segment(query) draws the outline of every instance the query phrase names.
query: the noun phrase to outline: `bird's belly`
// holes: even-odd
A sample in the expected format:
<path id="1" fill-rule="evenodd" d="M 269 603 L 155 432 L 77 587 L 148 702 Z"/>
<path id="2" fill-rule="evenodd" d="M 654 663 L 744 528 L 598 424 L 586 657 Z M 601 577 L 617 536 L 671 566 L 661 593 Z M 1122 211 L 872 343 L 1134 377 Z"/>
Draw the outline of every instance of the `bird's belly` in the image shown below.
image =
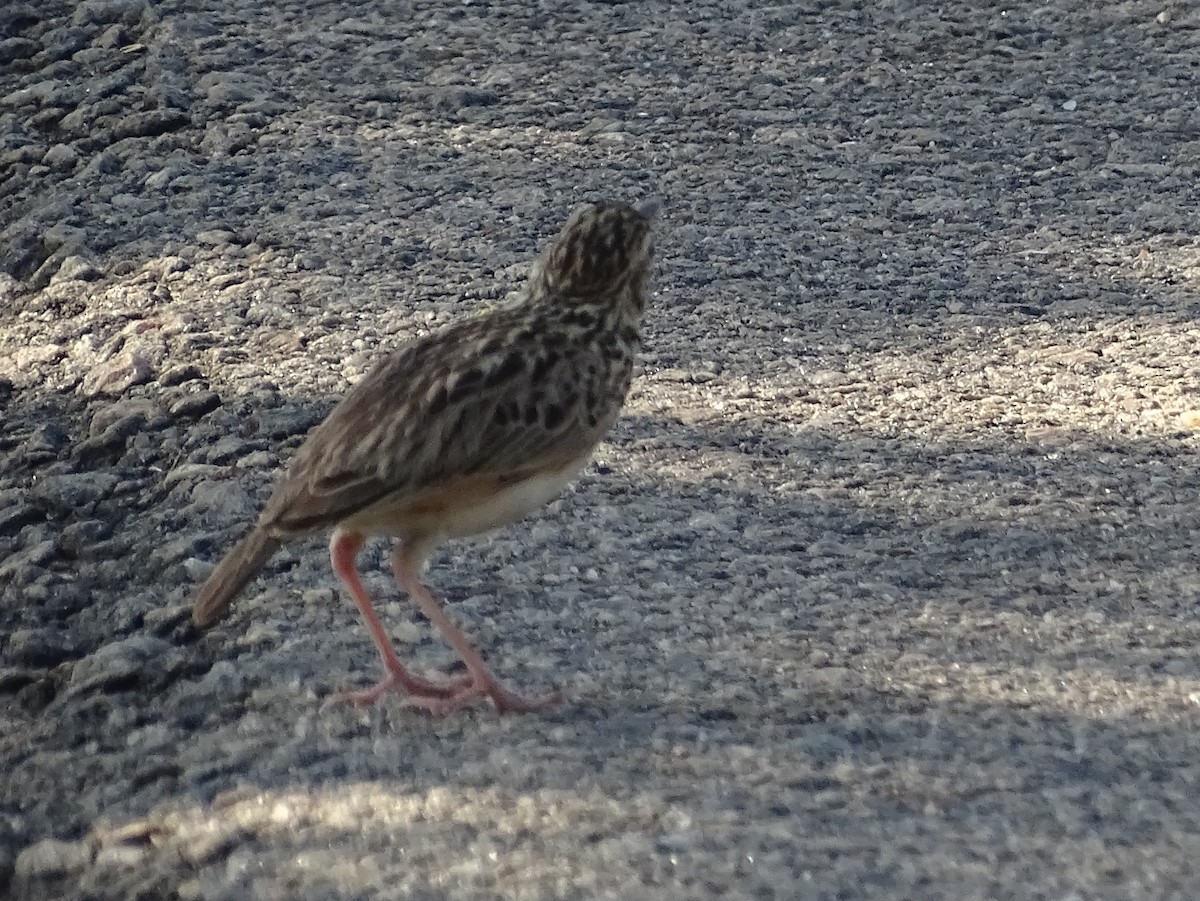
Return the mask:
<path id="1" fill-rule="evenodd" d="M 370 534 L 389 535 L 405 538 L 415 535 L 435 535 L 447 538 L 461 538 L 495 529 L 527 515 L 557 496 L 576 475 L 585 460 L 578 460 L 567 466 L 538 472 L 519 480 L 506 479 L 493 476 L 475 476 L 422 492 L 398 504 L 394 502 L 363 511 L 345 524 Z"/>
<path id="2" fill-rule="evenodd" d="M 577 467 L 540 473 L 518 482 L 504 486 L 492 496 L 454 514 L 445 524 L 444 534 L 448 537 L 464 537 L 493 529 L 523 517 L 543 506 L 559 494 L 576 475 Z"/>

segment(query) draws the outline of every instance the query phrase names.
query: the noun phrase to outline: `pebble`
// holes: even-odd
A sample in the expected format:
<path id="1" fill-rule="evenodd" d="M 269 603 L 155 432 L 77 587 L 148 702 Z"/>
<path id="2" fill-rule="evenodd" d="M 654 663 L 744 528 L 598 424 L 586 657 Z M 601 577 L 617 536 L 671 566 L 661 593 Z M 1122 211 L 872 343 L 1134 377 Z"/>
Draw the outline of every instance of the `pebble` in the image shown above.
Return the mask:
<path id="1" fill-rule="evenodd" d="M 14 867 L 14 879 L 19 885 L 52 879 L 80 872 L 89 866 L 93 858 L 93 849 L 86 841 L 71 842 L 48 838 L 26 847 L 18 854 Z"/>
<path id="2" fill-rule="evenodd" d="M 172 705 L 174 709 L 199 718 L 206 716 L 211 709 L 215 699 L 220 699 L 220 703 L 233 706 L 245 692 L 245 679 L 232 663 L 226 660 L 218 660 L 204 676 L 198 679 L 182 681 L 175 692 Z"/>
<path id="3" fill-rule="evenodd" d="M 305 589 L 300 596 L 301 602 L 306 605 L 324 605 L 331 604 L 336 602 L 336 595 L 332 588 L 322 586 Z"/>
<path id="4" fill-rule="evenodd" d="M 26 488 L 11 488 L 9 489 L 0 489 L 0 535 L 7 534 L 14 534 L 22 527 L 36 520 L 43 518 L 41 511 L 36 507 L 29 503 L 30 492 Z"/>
<path id="5" fill-rule="evenodd" d="M 30 495 L 56 512 L 76 514 L 93 505 L 110 494 L 120 480 L 119 476 L 104 472 L 93 473 L 67 473 L 45 476 L 35 482 Z"/>
<path id="6" fill-rule="evenodd" d="M 180 846 L 180 852 L 183 859 L 190 865 L 197 868 L 206 866 L 225 858 L 235 849 L 243 845 L 253 837 L 245 831 L 237 828 L 216 827 L 189 836 L 189 840 Z"/>
<path id="7" fill-rule="evenodd" d="M 92 281 L 101 277 L 102 273 L 91 261 L 83 257 L 75 255 L 68 255 L 62 261 L 51 280 L 51 284 L 55 284 L 70 281 Z"/>
<path id="8" fill-rule="evenodd" d="M 68 169 L 73 168 L 79 159 L 79 154 L 69 145 L 60 143 L 52 146 L 42 158 L 41 162 L 45 165 L 55 169 Z"/>
<path id="9" fill-rule="evenodd" d="M 66 348 L 56 343 L 47 343 L 18 348 L 12 358 L 13 365 L 19 370 L 27 369 L 39 364 L 54 362 L 62 358 L 66 352 Z"/>
<path id="10" fill-rule="evenodd" d="M 46 566 L 58 556 L 58 542 L 52 538 L 30 543 L 24 550 L 9 555 L 0 565 L 0 584 L 7 582 L 25 587 L 26 597 L 33 593 L 29 586 L 44 575 Z"/>
<path id="11" fill-rule="evenodd" d="M 0 40 L 0 64 L 7 64 L 19 59 L 27 59 L 37 53 L 41 48 L 40 43 L 26 38 L 16 37 Z"/>
<path id="12" fill-rule="evenodd" d="M 159 384 L 165 387 L 174 387 L 195 380 L 203 378 L 203 374 L 200 368 L 191 362 L 168 367 L 160 374 L 157 380 Z"/>
<path id="13" fill-rule="evenodd" d="M 204 463 L 220 465 L 234 463 L 239 461 L 253 450 L 252 446 L 244 439 L 234 435 L 226 435 L 219 438 L 206 447 L 202 455 Z"/>
<path id="14" fill-rule="evenodd" d="M 75 556 L 87 553 L 91 550 L 90 545 L 109 537 L 113 530 L 113 523 L 107 519 L 83 519 L 67 523 L 62 529 L 60 535 L 60 543 L 62 547 L 71 549 Z"/>
<path id="15" fill-rule="evenodd" d="M 198 481 L 208 479 L 217 480 L 223 474 L 229 473 L 226 467 L 208 464 L 192 463 L 184 463 L 169 470 L 162 478 L 162 484 L 166 487 L 172 487 L 180 483 Z"/>
<path id="16" fill-rule="evenodd" d="M 8 637 L 6 652 L 9 661 L 19 666 L 42 668 L 50 668 L 60 663 L 71 655 L 71 647 L 62 633 L 48 628 L 14 630 Z"/>
<path id="17" fill-rule="evenodd" d="M 213 246 L 218 246 L 233 243 L 235 239 L 234 233 L 230 231 L 217 229 L 199 231 L 196 235 L 196 240 L 201 243 Z"/>
<path id="18" fill-rule="evenodd" d="M 72 21 L 80 25 L 102 25 L 122 21 L 132 21 L 143 14 L 146 6 L 146 0 L 84 0 L 75 7 Z"/>
<path id="19" fill-rule="evenodd" d="M 82 390 L 89 398 L 103 395 L 120 396 L 131 387 L 150 381 L 153 375 L 153 367 L 147 358 L 139 351 L 125 351 L 95 367 L 85 377 L 82 384 Z"/>
<path id="20" fill-rule="evenodd" d="M 2 667 L 0 671 L 0 694 L 8 694 L 13 693 L 37 681 L 42 674 L 36 670 L 22 667 Z M 4 884 L 0 878 L 0 885 Z"/>
<path id="21" fill-rule="evenodd" d="M 186 396 L 172 403 L 168 409 L 169 414 L 173 417 L 179 419 L 196 419 L 207 414 L 218 408 L 221 403 L 220 395 L 212 391 L 204 391 Z"/>
<path id="22" fill-rule="evenodd" d="M 103 845 L 97 852 L 93 863 L 96 868 L 127 871 L 145 863 L 154 854 L 154 849 L 147 845 L 120 844 Z"/>
<path id="23" fill-rule="evenodd" d="M 206 512 L 207 516 L 223 520 L 239 520 L 248 519 L 257 509 L 256 503 L 239 481 L 232 479 L 201 481 L 191 488 L 191 502 Z"/>
<path id="24" fill-rule="evenodd" d="M 214 562 L 194 557 L 188 557 L 181 561 L 181 565 L 189 578 L 195 583 L 199 584 L 209 576 L 215 568 Z"/>
<path id="25" fill-rule="evenodd" d="M 142 680 L 147 670 L 165 671 L 174 669 L 177 664 L 177 651 L 168 641 L 148 635 L 136 634 L 103 646 L 74 665 L 70 680 L 72 690 L 76 692 L 94 689 L 104 689 L 111 686 L 123 686 L 126 681 L 132 679 Z M 152 678 L 145 681 L 156 681 Z"/>
<path id="26" fill-rule="evenodd" d="M 88 437 L 106 436 L 110 440 L 127 438 L 143 430 L 148 423 L 161 417 L 158 405 L 153 399 L 131 398 L 98 405 L 88 425 Z"/>
<path id="27" fill-rule="evenodd" d="M 96 47 L 103 50 L 116 50 L 126 43 L 126 31 L 120 24 L 112 24 L 95 41 Z"/>

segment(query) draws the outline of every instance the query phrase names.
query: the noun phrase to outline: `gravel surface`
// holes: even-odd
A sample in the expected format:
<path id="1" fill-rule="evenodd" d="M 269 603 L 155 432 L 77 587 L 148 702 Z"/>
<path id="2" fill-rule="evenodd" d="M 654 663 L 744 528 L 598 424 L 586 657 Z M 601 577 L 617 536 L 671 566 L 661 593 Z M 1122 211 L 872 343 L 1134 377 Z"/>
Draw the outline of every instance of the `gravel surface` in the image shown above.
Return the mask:
<path id="1" fill-rule="evenodd" d="M 0 894 L 20 899 L 686 899 L 1190 899 L 1200 894 L 1200 571 L 1194 546 L 1200 526 L 1200 13 L 1193 2 L 816 0 L 795 4 L 697 3 L 41 0 L 0 14 Z M 215 631 L 198 637 L 186 620 L 192 590 L 253 515 L 303 434 L 387 347 L 504 297 L 577 201 L 655 195 L 666 205 L 645 364 L 624 418 L 577 485 L 539 515 L 485 540 L 447 547 L 428 575 L 501 674 L 529 690 L 566 686 L 571 701 L 551 714 L 502 718 L 485 705 L 436 721 L 392 698 L 365 712 L 330 703 L 336 691 L 375 679 L 376 655 L 315 540 L 288 548 Z M 387 578 L 381 545 L 367 555 L 367 579 L 404 654 L 432 672 L 453 660 Z"/>

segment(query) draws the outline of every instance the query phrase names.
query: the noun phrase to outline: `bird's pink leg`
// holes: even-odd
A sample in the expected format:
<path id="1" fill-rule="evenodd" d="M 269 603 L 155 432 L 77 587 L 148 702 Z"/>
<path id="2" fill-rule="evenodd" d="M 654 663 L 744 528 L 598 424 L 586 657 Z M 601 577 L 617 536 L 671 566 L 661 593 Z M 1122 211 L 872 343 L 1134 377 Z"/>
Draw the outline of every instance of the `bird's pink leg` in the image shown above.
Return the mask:
<path id="1" fill-rule="evenodd" d="M 390 639 L 379 619 L 360 579 L 356 565 L 357 555 L 364 541 L 363 535 L 339 529 L 334 532 L 330 542 L 330 556 L 333 569 L 347 587 L 355 601 L 381 657 L 385 673 L 382 679 L 369 689 L 347 693 L 342 697 L 351 705 L 361 707 L 371 705 L 386 692 L 400 690 L 424 703 L 453 698 L 472 685 L 474 680 L 470 677 L 442 682 L 428 680 L 411 673 L 398 659 Z"/>
<path id="2" fill-rule="evenodd" d="M 420 576 L 425 549 L 417 542 L 406 541 L 393 551 L 391 559 L 396 578 L 462 659 L 470 675 L 468 683 L 452 694 L 445 696 L 424 695 L 415 701 L 437 715 L 445 715 L 462 707 L 476 697 L 485 696 L 490 698 L 500 713 L 540 711 L 561 701 L 563 696 L 558 692 L 541 695 L 524 695 L 505 688 L 495 676 L 462 630 L 451 620 L 433 594 L 423 583 Z"/>

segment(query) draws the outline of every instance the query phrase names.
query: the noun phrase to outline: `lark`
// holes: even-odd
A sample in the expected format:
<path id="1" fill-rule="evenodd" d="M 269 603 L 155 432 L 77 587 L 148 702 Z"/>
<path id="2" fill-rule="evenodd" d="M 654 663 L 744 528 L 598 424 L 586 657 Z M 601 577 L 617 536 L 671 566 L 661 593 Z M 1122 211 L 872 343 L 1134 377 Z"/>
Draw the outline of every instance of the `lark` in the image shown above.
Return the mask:
<path id="1" fill-rule="evenodd" d="M 504 686 L 422 579 L 426 561 L 441 543 L 494 530 L 530 513 L 558 494 L 580 470 L 617 417 L 630 387 L 646 304 L 657 203 L 635 206 L 605 199 L 576 209 L 534 266 L 527 282 L 512 301 L 404 344 L 381 361 L 306 438 L 250 531 L 217 565 L 196 596 L 191 616 L 198 627 L 208 628 L 227 614 L 234 600 L 285 542 L 328 531 L 331 566 L 357 605 L 382 660 L 383 676 L 373 687 L 344 695 L 355 706 L 367 706 L 393 690 L 439 716 L 484 697 L 502 713 L 540 710 L 561 700 L 561 694 L 524 695 Z M 431 681 L 402 665 L 361 581 L 356 561 L 364 542 L 376 536 L 397 540 L 389 560 L 397 581 L 465 663 L 466 676 Z"/>

